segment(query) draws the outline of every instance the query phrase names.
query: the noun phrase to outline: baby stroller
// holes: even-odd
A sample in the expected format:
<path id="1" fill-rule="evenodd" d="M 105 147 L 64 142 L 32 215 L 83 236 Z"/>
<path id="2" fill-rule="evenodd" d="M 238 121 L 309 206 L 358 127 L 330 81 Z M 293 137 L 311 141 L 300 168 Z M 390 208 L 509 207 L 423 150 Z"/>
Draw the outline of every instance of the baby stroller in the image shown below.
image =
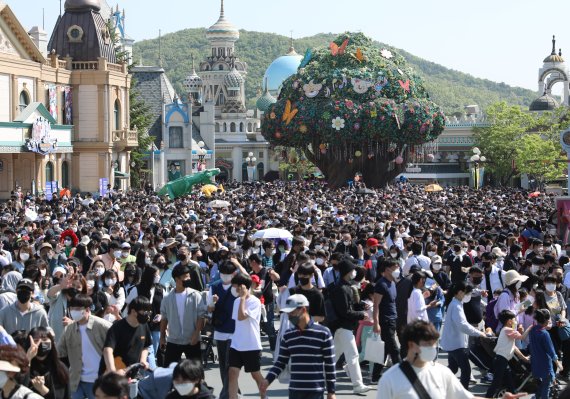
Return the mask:
<path id="1" fill-rule="evenodd" d="M 214 329 L 210 318 L 206 318 L 206 322 L 204 327 L 201 332 L 201 346 L 202 362 L 204 367 L 207 367 L 209 362 L 215 363 L 218 359 L 213 349 L 214 345 L 214 338 L 213 340 Z"/>

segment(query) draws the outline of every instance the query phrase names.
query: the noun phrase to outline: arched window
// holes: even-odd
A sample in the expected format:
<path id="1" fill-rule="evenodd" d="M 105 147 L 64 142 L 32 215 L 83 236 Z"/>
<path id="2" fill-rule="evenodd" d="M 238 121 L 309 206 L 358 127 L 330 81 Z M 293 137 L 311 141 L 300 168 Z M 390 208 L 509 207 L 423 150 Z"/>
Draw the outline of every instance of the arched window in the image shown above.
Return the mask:
<path id="1" fill-rule="evenodd" d="M 24 90 L 23 89 L 20 93 L 19 100 L 19 107 L 21 113 L 29 104 L 30 102 L 30 99 L 28 93 Z"/>
<path id="2" fill-rule="evenodd" d="M 218 133 L 220 132 L 220 125 L 221 124 L 217 123 L 215 125 L 215 132 Z"/>
<path id="3" fill-rule="evenodd" d="M 264 164 L 263 162 L 259 162 L 257 165 L 257 178 L 258 180 L 262 180 L 264 176 Z"/>
<path id="4" fill-rule="evenodd" d="M 121 120 L 120 103 L 118 99 L 116 99 L 114 105 L 114 130 L 121 130 Z"/>
<path id="5" fill-rule="evenodd" d="M 220 64 L 218 67 L 219 70 L 222 71 L 224 70 L 224 68 L 223 64 Z"/>
<path id="6" fill-rule="evenodd" d="M 252 132 L 252 124 L 250 123 L 248 123 L 248 132 Z"/>
<path id="7" fill-rule="evenodd" d="M 242 121 L 240 124 L 240 132 L 244 132 L 244 124 Z"/>
<path id="8" fill-rule="evenodd" d="M 230 127 L 230 132 L 236 132 L 236 124 L 233 122 L 231 122 Z"/>
<path id="9" fill-rule="evenodd" d="M 63 161 L 61 166 L 62 170 L 62 187 L 69 188 L 70 185 L 69 180 L 69 165 L 68 161 Z"/>
<path id="10" fill-rule="evenodd" d="M 223 132 L 227 132 L 227 125 L 225 122 L 223 125 Z"/>
<path id="11" fill-rule="evenodd" d="M 48 182 L 54 181 L 54 166 L 52 162 L 50 161 L 49 160 L 46 164 L 45 169 L 45 181 Z"/>

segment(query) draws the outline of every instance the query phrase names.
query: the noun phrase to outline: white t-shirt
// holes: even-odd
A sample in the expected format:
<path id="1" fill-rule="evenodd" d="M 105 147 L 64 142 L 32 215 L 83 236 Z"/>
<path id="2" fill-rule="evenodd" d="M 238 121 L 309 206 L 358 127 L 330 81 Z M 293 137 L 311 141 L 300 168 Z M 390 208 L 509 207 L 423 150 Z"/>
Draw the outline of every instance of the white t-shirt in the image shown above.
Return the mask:
<path id="1" fill-rule="evenodd" d="M 436 362 L 427 363 L 423 368 L 413 367 L 420 381 L 432 399 L 444 399 L 448 398 L 461 399 L 466 399 L 475 397 L 469 391 L 465 390 L 456 376 L 452 374 L 448 367 Z M 376 399 L 419 399 L 418 395 L 406 376 L 401 370 L 399 365 L 394 365 L 387 371 L 383 375 L 379 381 Z"/>
<path id="2" fill-rule="evenodd" d="M 175 294 L 177 309 L 180 321 L 180 325 L 183 326 L 184 324 L 183 320 L 184 318 L 185 305 L 187 296 L 187 291 L 186 288 L 183 292 L 179 293 L 175 293 Z"/>
<path id="3" fill-rule="evenodd" d="M 101 356 L 97 352 L 87 334 L 87 324 L 83 325 L 79 325 L 79 329 L 81 337 L 82 349 L 82 367 L 80 381 L 90 383 L 94 383 L 98 377 L 99 367 Z"/>
<path id="4" fill-rule="evenodd" d="M 230 347 L 238 351 L 245 351 L 262 350 L 260 334 L 261 303 L 259 299 L 250 295 L 246 300 L 246 308 L 245 312 L 248 317 L 244 320 L 238 320 L 238 312 L 241 302 L 240 298 L 236 299 L 233 306 L 232 318 L 235 320 L 235 328 Z"/>
<path id="5" fill-rule="evenodd" d="M 421 320 L 429 322 L 427 311 L 427 307 L 421 290 L 417 288 L 414 288 L 407 302 L 408 303 L 408 307 L 407 322 L 410 323 L 416 320 Z"/>

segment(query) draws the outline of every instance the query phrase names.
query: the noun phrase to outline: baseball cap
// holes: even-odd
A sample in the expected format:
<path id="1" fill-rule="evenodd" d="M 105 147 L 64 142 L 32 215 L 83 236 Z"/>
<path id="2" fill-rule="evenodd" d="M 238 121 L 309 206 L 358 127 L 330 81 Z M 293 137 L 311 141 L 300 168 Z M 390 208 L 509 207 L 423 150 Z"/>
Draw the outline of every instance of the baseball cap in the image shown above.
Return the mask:
<path id="1" fill-rule="evenodd" d="M 26 278 L 19 281 L 16 288 L 17 290 L 21 288 L 26 288 L 33 292 L 35 289 L 34 283 L 29 279 Z"/>
<path id="2" fill-rule="evenodd" d="M 375 247 L 379 246 L 379 243 L 377 239 L 375 238 L 368 238 L 366 242 L 366 246 L 371 247 Z"/>
<path id="3" fill-rule="evenodd" d="M 121 248 L 124 249 L 130 249 L 131 247 L 129 243 L 128 242 L 124 242 L 121 244 Z"/>
<path id="4" fill-rule="evenodd" d="M 286 301 L 285 307 L 281 308 L 281 312 L 289 313 L 300 307 L 308 307 L 309 303 L 307 299 L 304 295 L 300 294 L 294 294 L 289 297 Z"/>
<path id="5" fill-rule="evenodd" d="M 9 372 L 20 372 L 20 368 L 7 361 L 4 360 L 0 360 L 0 371 Z"/>

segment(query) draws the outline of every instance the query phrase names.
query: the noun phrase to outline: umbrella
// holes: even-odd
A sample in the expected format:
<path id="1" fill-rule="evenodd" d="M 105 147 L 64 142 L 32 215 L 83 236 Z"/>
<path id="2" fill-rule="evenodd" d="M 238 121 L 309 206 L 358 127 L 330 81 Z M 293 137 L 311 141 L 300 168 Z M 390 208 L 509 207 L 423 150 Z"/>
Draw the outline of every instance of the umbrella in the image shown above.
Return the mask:
<path id="1" fill-rule="evenodd" d="M 215 200 L 210 202 L 206 205 L 211 208 L 226 208 L 230 206 L 230 204 L 228 201 L 220 200 Z"/>
<path id="2" fill-rule="evenodd" d="M 253 236 L 253 238 L 272 239 L 289 239 L 293 237 L 293 235 L 288 231 L 284 229 L 272 228 L 267 228 L 269 229 L 260 230 L 256 232 Z"/>
<path id="3" fill-rule="evenodd" d="M 428 192 L 436 192 L 443 191 L 443 188 L 438 184 L 430 184 L 426 186 L 425 187 L 425 191 Z"/>
<path id="4" fill-rule="evenodd" d="M 534 198 L 539 197 L 541 193 L 539 192 L 541 191 L 536 191 L 534 192 L 533 192 L 529 194 L 529 198 Z"/>

